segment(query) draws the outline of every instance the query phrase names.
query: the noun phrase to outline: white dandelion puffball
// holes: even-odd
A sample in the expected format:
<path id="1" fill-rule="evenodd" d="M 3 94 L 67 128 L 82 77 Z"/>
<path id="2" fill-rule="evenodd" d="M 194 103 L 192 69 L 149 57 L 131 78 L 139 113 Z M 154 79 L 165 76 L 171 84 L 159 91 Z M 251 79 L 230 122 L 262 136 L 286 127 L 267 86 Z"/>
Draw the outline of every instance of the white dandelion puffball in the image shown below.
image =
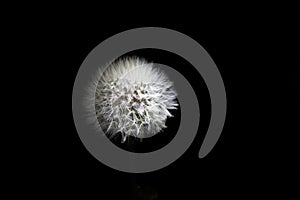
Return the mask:
<path id="1" fill-rule="evenodd" d="M 143 138 L 150 137 L 160 132 L 163 128 L 167 128 L 165 124 L 168 117 L 173 117 L 169 110 L 172 109 L 177 109 L 178 104 L 176 98 L 177 94 L 174 89 L 173 84 L 163 72 L 156 68 L 153 63 L 149 63 L 143 59 L 135 57 L 128 57 L 130 58 L 119 59 L 109 64 L 105 70 L 99 73 L 95 84 L 94 97 L 94 107 L 98 123 L 102 130 L 109 136 L 115 136 L 118 134 L 122 134 L 122 143 L 126 140 L 127 136 L 133 136 L 137 138 Z"/>

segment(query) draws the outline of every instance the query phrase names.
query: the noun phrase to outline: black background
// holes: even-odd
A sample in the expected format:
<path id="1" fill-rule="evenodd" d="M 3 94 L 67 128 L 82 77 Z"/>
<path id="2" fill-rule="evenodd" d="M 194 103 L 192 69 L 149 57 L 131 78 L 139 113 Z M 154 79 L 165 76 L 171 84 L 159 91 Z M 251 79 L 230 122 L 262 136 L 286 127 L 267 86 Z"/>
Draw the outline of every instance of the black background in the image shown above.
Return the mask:
<path id="1" fill-rule="evenodd" d="M 210 20 L 197 17 L 185 19 L 139 21 L 135 18 L 126 22 L 116 21 L 109 21 L 104 18 L 82 18 L 80 14 L 74 18 L 67 15 L 53 17 L 50 15 L 39 20 L 34 16 L 22 21 L 22 35 L 16 35 L 16 40 L 26 41 L 20 47 L 21 51 L 34 50 L 25 58 L 36 67 L 28 67 L 26 72 L 33 76 L 26 85 L 38 99 L 33 102 L 41 114 L 32 116 L 29 121 L 34 121 L 35 133 L 31 143 L 27 143 L 21 156 L 24 160 L 20 161 L 22 168 L 15 171 L 19 176 L 15 179 L 21 187 L 27 188 L 23 192 L 52 196 L 63 195 L 76 197 L 80 195 L 103 199 L 150 199 L 155 196 L 160 199 L 189 198 L 199 198 L 205 195 L 215 196 L 220 195 L 226 196 L 251 195 L 277 192 L 297 178 L 295 146 L 290 144 L 283 150 L 293 129 L 285 126 L 284 116 L 289 115 L 284 111 L 292 109 L 285 97 L 289 96 L 281 82 L 285 82 L 285 73 L 278 77 L 278 69 L 274 62 L 279 65 L 278 43 L 276 39 L 278 35 L 277 28 L 269 17 L 256 19 L 249 17 Z M 116 171 L 102 164 L 87 151 L 78 136 L 73 120 L 71 103 L 73 86 L 79 67 L 89 52 L 105 39 L 117 33 L 130 29 L 148 26 L 163 27 L 179 31 L 191 37 L 204 47 L 216 64 L 223 78 L 226 90 L 228 104 L 226 122 L 220 138 L 213 150 L 203 159 L 198 159 L 198 153 L 208 125 L 210 109 L 205 87 L 199 88 L 192 84 L 200 92 L 197 97 L 201 104 L 200 111 L 204 113 L 200 123 L 199 133 L 189 149 L 180 158 L 170 165 L 158 171 L 142 174 L 133 174 Z M 198 76 L 186 70 L 185 76 L 191 83 L 200 81 Z M 285 104 L 284 109 L 279 105 Z"/>

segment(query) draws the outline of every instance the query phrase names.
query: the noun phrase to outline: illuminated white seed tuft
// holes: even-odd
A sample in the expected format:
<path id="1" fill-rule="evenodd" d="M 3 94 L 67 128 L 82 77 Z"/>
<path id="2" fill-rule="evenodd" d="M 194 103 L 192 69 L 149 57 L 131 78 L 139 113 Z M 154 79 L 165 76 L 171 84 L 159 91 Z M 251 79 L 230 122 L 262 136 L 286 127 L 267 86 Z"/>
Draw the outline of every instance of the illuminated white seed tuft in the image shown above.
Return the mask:
<path id="1" fill-rule="evenodd" d="M 103 131 L 108 135 L 113 137 L 118 134 L 122 134 L 122 143 L 126 140 L 127 136 L 133 136 L 139 138 L 143 138 L 152 136 L 158 133 L 164 128 L 166 128 L 165 124 L 168 117 L 173 117 L 169 110 L 172 109 L 177 109 L 176 93 L 173 87 L 173 84 L 163 72 L 156 68 L 153 63 L 149 63 L 142 59 L 138 58 L 126 58 L 115 61 L 107 66 L 105 70 L 100 70 L 92 87 L 90 87 L 88 98 L 89 111 L 96 113 L 97 122 Z M 94 107 L 91 107 L 91 102 Z"/>

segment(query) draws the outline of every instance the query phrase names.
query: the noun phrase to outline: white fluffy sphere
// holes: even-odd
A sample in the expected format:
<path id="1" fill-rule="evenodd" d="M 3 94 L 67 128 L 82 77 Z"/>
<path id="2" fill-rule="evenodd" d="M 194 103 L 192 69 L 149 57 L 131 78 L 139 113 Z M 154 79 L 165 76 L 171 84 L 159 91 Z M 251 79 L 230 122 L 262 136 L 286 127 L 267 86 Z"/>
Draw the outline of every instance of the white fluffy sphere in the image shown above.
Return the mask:
<path id="1" fill-rule="evenodd" d="M 158 133 L 164 128 L 166 128 L 165 124 L 168 117 L 172 117 L 169 109 L 177 109 L 176 93 L 173 87 L 173 84 L 163 72 L 156 68 L 153 63 L 149 63 L 142 59 L 134 57 L 129 58 L 120 59 L 108 65 L 105 70 L 98 74 L 97 80 L 95 84 L 94 97 L 94 106 L 98 123 L 104 132 L 110 136 L 122 135 L 122 142 L 124 142 L 129 135 L 139 138 L 144 138 L 152 136 Z"/>

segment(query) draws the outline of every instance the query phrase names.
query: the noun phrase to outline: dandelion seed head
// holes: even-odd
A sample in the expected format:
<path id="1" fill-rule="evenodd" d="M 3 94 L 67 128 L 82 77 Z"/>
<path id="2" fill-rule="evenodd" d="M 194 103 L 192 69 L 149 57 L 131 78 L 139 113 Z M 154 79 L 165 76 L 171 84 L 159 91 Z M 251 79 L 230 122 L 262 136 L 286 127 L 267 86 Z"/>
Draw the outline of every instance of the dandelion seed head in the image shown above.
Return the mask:
<path id="1" fill-rule="evenodd" d="M 168 117 L 173 117 L 169 110 L 176 109 L 178 105 L 176 100 L 177 94 L 172 83 L 165 74 L 152 64 L 143 59 L 135 57 L 128 58 L 120 59 L 109 64 L 105 70 L 99 71 L 94 83 L 89 89 L 88 101 L 89 101 L 88 108 L 89 112 L 95 112 L 98 124 L 101 128 L 108 136 L 113 137 L 118 134 L 122 134 L 122 143 L 126 140 L 127 136 L 132 136 L 140 138 L 150 137 L 162 131 L 166 126 L 165 124 Z M 95 106 L 92 109 L 91 105 Z"/>

